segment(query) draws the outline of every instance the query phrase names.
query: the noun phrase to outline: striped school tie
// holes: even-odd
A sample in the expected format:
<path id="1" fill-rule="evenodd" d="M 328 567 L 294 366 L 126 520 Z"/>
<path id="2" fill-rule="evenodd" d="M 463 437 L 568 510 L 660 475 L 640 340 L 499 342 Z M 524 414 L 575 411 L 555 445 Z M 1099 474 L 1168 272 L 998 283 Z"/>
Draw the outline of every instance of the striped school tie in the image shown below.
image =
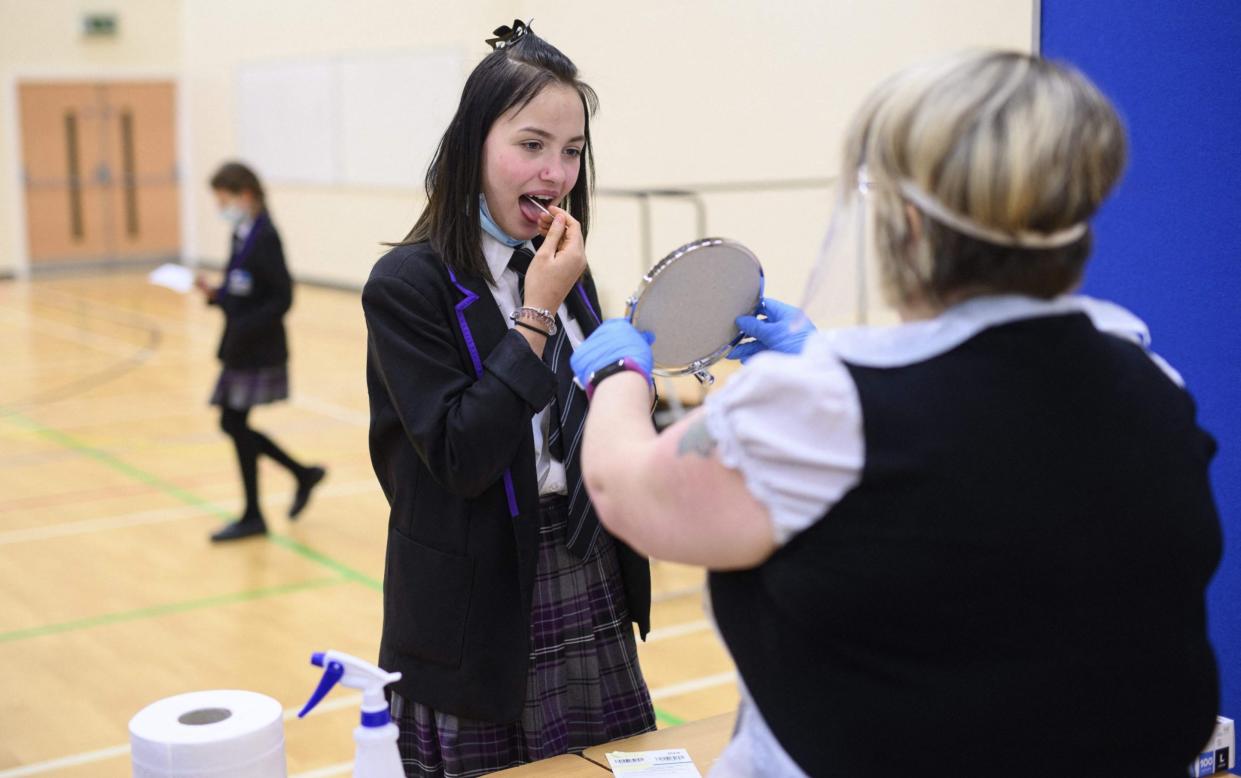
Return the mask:
<path id="1" fill-rule="evenodd" d="M 549 451 L 565 468 L 568 497 L 567 547 L 574 556 L 584 559 L 590 551 L 601 529 L 597 516 L 584 486 L 580 464 L 581 443 L 586 417 L 587 403 L 585 393 L 576 385 L 570 363 L 572 348 L 563 323 L 557 314 L 557 335 L 553 336 L 545 347 L 543 360 L 557 376 L 556 398 L 551 409 L 554 415 L 549 425 L 548 438 Z M 508 265 L 518 274 L 519 288 L 524 301 L 524 276 L 534 254 L 523 246 L 516 248 Z"/>

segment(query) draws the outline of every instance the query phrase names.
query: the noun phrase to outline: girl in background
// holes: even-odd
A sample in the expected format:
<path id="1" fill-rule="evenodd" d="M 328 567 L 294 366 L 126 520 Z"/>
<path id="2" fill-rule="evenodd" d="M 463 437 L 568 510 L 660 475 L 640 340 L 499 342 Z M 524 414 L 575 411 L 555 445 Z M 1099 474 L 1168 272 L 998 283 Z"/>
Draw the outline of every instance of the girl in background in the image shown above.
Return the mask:
<path id="1" fill-rule="evenodd" d="M 262 433 L 249 426 L 248 417 L 252 407 L 288 398 L 288 352 L 283 319 L 292 302 L 292 283 L 284 259 L 281 241 L 266 208 L 263 187 L 254 172 L 243 164 L 232 162 L 223 165 L 209 180 L 221 215 L 233 228 L 230 256 L 222 286 L 215 288 L 200 278 L 197 284 L 210 304 L 220 307 L 226 319 L 217 355 L 223 367 L 210 402 L 221 408 L 220 426 L 235 445 L 245 493 L 245 508 L 241 517 L 211 535 L 212 542 L 229 541 L 267 533 L 258 495 L 257 458 L 262 453 L 287 468 L 298 482 L 289 517 L 295 520 L 307 504 L 312 490 L 326 475 L 323 466 L 303 466 Z"/>

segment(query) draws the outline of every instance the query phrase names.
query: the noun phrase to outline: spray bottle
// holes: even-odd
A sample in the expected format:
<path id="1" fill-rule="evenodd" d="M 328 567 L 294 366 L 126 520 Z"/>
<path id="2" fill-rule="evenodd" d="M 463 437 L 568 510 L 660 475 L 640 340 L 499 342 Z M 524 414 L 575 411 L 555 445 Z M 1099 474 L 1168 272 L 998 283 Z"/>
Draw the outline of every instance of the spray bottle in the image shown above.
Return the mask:
<path id="1" fill-rule="evenodd" d="M 353 778 L 405 778 L 397 745 L 398 727 L 390 721 L 389 708 L 384 695 L 384 686 L 400 679 L 401 673 L 389 673 L 370 663 L 348 654 L 334 651 L 313 653 L 311 664 L 326 668 L 318 687 L 298 715 L 303 718 L 318 704 L 337 683 L 362 691 L 361 724 L 353 731 L 356 747 Z"/>

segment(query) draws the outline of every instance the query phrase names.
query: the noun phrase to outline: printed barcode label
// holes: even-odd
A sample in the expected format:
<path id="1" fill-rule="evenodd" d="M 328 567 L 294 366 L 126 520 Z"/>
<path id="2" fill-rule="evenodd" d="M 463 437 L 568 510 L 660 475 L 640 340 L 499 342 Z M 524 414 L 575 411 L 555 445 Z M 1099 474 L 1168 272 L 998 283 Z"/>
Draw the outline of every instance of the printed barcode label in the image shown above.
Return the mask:
<path id="1" fill-rule="evenodd" d="M 610 752 L 606 754 L 609 763 L 617 778 L 639 778 L 659 776 L 661 778 L 702 778 L 686 749 L 666 749 L 661 750 L 638 752 Z"/>

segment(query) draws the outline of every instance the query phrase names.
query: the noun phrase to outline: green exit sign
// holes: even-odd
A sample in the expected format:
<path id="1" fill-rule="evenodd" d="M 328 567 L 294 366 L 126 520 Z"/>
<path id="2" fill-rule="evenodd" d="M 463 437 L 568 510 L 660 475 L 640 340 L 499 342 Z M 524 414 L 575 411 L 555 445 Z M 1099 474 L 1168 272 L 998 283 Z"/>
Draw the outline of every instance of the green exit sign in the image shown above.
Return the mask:
<path id="1" fill-rule="evenodd" d="M 115 37 L 119 30 L 119 21 L 116 13 L 91 13 L 83 15 L 82 24 L 83 34 L 87 37 Z"/>

